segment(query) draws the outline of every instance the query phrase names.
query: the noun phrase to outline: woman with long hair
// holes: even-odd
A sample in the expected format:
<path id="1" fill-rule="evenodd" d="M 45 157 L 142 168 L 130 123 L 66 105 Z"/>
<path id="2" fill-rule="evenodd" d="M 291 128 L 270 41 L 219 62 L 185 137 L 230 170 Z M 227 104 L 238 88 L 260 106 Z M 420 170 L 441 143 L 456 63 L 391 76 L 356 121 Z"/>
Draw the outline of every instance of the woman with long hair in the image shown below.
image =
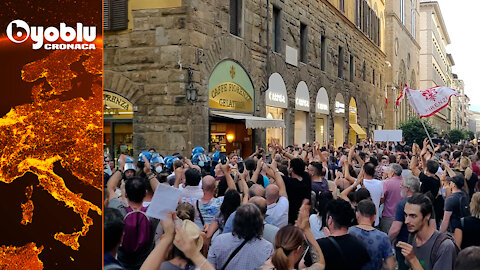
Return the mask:
<path id="1" fill-rule="evenodd" d="M 311 231 L 309 223 L 309 207 L 305 201 L 300 210 L 299 216 L 296 222 L 296 226 L 288 225 L 280 229 L 277 233 L 275 237 L 274 252 L 271 257 L 261 268 L 263 270 L 294 270 L 297 263 L 303 264 L 302 260 L 309 249 L 313 261 L 313 265 L 307 268 L 303 267 L 299 267 L 299 269 L 316 270 L 323 270 L 325 267 L 325 261 L 322 252 Z M 307 239 L 308 245 L 304 244 Z"/>

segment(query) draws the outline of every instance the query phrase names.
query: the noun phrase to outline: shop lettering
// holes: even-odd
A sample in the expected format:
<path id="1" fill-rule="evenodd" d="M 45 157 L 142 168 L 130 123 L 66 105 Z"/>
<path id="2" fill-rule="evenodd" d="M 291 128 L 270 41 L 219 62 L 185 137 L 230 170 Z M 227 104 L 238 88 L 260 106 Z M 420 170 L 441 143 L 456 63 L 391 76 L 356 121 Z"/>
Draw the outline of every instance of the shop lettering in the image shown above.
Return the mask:
<path id="1" fill-rule="evenodd" d="M 220 84 L 211 91 L 211 98 L 213 99 L 219 95 L 223 93 L 228 92 L 236 93 L 240 95 L 247 101 L 251 101 L 252 99 L 250 95 L 239 85 L 234 83 L 228 82 Z"/>
<path id="2" fill-rule="evenodd" d="M 299 106 L 305 107 L 309 108 L 309 101 L 304 99 L 298 98 L 296 98 L 296 104 Z"/>
<path id="3" fill-rule="evenodd" d="M 129 104 L 124 100 L 119 99 L 118 97 L 106 94 L 104 94 L 104 101 L 107 101 L 115 104 L 118 105 L 125 110 L 129 110 Z"/>
<path id="4" fill-rule="evenodd" d="M 327 110 L 328 112 L 328 105 L 324 104 L 317 103 L 317 109 L 322 110 Z"/>
<path id="5" fill-rule="evenodd" d="M 219 99 L 219 104 L 224 107 L 233 108 L 243 108 L 245 107 L 245 103 L 243 102 L 231 100 L 225 99 Z"/>
<path id="6" fill-rule="evenodd" d="M 339 102 L 340 101 L 336 101 L 335 104 L 335 113 L 344 113 L 345 111 L 345 106 L 344 104 Z"/>
<path id="7" fill-rule="evenodd" d="M 268 96 L 268 98 L 272 101 L 285 103 L 286 101 L 286 100 L 285 96 L 281 94 L 275 93 L 270 92 Z"/>

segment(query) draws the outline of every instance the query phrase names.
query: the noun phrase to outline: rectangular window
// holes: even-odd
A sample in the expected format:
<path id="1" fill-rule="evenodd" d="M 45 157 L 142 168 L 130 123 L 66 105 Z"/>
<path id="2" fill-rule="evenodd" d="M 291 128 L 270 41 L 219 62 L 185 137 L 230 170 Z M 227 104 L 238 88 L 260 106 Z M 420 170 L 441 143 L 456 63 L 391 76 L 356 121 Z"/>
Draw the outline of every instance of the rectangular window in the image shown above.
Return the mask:
<path id="1" fill-rule="evenodd" d="M 375 69 L 373 69 L 372 72 L 372 83 L 375 87 Z"/>
<path id="2" fill-rule="evenodd" d="M 307 43 L 308 39 L 307 32 L 307 25 L 302 23 L 300 25 L 300 61 L 304 63 L 307 63 Z"/>
<path id="3" fill-rule="evenodd" d="M 105 0 L 103 3 L 103 30 L 109 30 L 113 31 L 126 30 L 128 27 L 128 5 L 127 0 Z"/>
<path id="4" fill-rule="evenodd" d="M 242 26 L 243 12 L 243 5 L 242 0 L 230 0 L 230 33 L 237 36 L 241 36 L 242 34 L 242 29 L 241 24 Z"/>
<path id="5" fill-rule="evenodd" d="M 339 78 L 343 78 L 343 67 L 344 57 L 343 48 L 340 46 L 339 45 L 338 52 L 338 76 Z"/>
<path id="6" fill-rule="evenodd" d="M 322 71 L 326 71 L 327 53 L 327 44 L 326 37 L 322 35 L 321 38 L 321 69 Z"/>
<path id="7" fill-rule="evenodd" d="M 355 0 L 355 23 L 358 29 L 360 27 L 361 23 L 361 18 L 360 14 L 361 10 L 360 5 L 360 0 Z"/>
<path id="8" fill-rule="evenodd" d="M 350 82 L 353 82 L 354 81 L 355 71 L 355 67 L 354 56 L 352 55 L 350 55 L 350 62 L 349 60 L 350 68 L 350 74 L 349 72 L 350 78 Z"/>
<path id="9" fill-rule="evenodd" d="M 381 28 L 380 21 L 380 20 L 377 16 L 376 18 L 376 34 L 375 32 L 376 37 L 376 41 L 377 41 L 376 43 L 379 47 L 380 45 L 380 26 Z"/>
<path id="10" fill-rule="evenodd" d="M 281 20 L 280 13 L 282 11 L 278 8 L 274 6 L 273 9 L 273 15 L 272 34 L 272 50 L 275 52 L 279 52 L 280 54 L 281 44 L 280 46 L 281 40 Z"/>
<path id="11" fill-rule="evenodd" d="M 405 5 L 404 0 L 400 0 L 400 19 L 403 24 L 405 24 L 405 8 L 404 10 Z"/>
<path id="12" fill-rule="evenodd" d="M 416 1 L 412 0 L 411 17 L 411 33 L 414 39 L 416 38 L 415 27 L 416 19 L 415 6 L 415 2 Z"/>
<path id="13" fill-rule="evenodd" d="M 340 10 L 343 12 L 345 12 L 345 0 L 339 0 L 340 4 L 339 2 Z"/>
<path id="14" fill-rule="evenodd" d="M 366 81 L 366 64 L 364 60 L 362 67 L 362 77 L 363 81 Z"/>

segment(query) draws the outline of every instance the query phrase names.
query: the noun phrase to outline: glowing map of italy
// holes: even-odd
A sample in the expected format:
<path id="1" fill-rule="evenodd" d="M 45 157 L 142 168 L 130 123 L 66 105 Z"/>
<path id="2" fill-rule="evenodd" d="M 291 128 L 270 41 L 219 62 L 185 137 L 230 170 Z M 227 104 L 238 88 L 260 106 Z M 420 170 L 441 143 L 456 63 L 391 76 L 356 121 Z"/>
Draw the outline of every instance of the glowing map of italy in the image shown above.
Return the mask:
<path id="1" fill-rule="evenodd" d="M 102 190 L 102 146 L 103 127 L 102 98 L 102 49 L 94 50 L 69 50 L 52 52 L 46 57 L 23 66 L 21 76 L 23 81 L 32 83 L 31 103 L 16 106 L 0 119 L 0 181 L 7 184 L 12 184 L 29 172 L 37 177 L 37 184 L 25 186 L 24 198 L 14 202 L 19 204 L 21 219 L 16 221 L 23 226 L 29 226 L 36 219 L 37 203 L 32 196 L 37 192 L 45 191 L 64 207 L 70 209 L 80 218 L 83 225 L 78 230 L 69 227 L 50 236 L 75 251 L 81 249 L 79 239 L 87 235 L 89 227 L 93 225 L 93 216 L 102 214 L 102 208 L 84 198 L 82 194 L 71 191 L 67 186 L 63 178 L 54 169 L 55 164 L 60 164 L 62 168 L 84 184 Z M 43 264 L 38 256 L 47 246 L 32 241 L 23 245 L 0 245 L 0 269 L 43 269 Z M 91 79 L 91 95 L 84 97 L 64 98 L 76 86 L 78 72 L 73 70 L 72 65 L 80 65 Z M 58 217 L 53 223 L 61 222 L 63 217 Z"/>

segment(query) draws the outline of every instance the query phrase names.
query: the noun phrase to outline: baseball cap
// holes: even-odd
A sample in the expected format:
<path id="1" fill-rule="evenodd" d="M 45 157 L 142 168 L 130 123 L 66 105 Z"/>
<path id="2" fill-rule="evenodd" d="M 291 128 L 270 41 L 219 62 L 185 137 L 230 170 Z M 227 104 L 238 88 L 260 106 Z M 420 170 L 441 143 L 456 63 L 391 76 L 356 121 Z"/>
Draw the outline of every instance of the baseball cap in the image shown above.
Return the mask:
<path id="1" fill-rule="evenodd" d="M 447 177 L 447 178 L 448 181 L 452 181 L 458 188 L 462 188 L 464 186 L 464 182 L 465 180 L 464 176 L 460 174 L 461 175 L 457 175 L 453 177 Z"/>

